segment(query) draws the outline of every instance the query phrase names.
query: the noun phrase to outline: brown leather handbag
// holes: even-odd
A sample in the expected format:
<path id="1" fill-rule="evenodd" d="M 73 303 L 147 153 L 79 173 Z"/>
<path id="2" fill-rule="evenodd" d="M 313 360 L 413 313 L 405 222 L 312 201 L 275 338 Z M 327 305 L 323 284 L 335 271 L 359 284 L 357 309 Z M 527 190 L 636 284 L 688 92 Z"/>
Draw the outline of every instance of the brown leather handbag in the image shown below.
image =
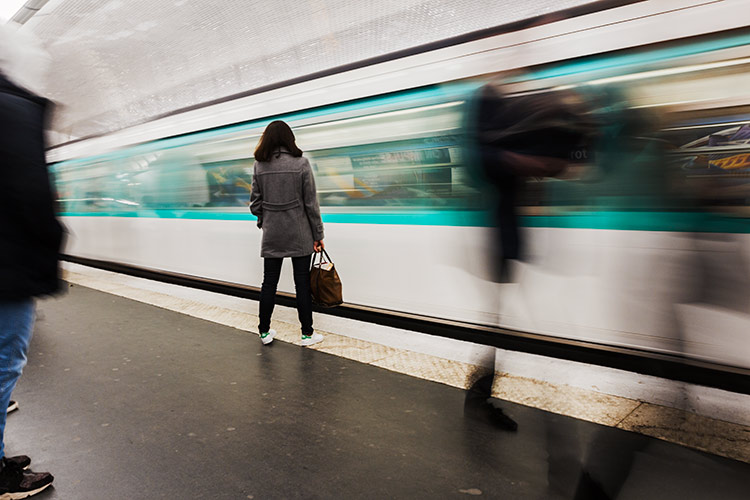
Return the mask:
<path id="1" fill-rule="evenodd" d="M 333 263 L 325 250 L 317 253 L 319 258 L 316 264 L 316 254 L 313 255 L 310 272 L 310 278 L 313 303 L 323 307 L 334 307 L 343 303 L 342 286 L 340 279 Z"/>

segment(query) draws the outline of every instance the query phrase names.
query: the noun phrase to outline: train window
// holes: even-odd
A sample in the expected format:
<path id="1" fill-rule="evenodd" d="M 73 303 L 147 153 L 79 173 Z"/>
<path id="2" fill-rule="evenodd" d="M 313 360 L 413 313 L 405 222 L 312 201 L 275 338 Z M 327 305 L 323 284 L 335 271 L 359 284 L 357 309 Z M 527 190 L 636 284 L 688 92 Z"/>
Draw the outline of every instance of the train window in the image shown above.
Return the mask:
<path id="1" fill-rule="evenodd" d="M 461 147 L 463 102 L 459 101 L 360 115 L 297 126 L 293 123 L 298 142 L 313 166 L 321 205 L 324 210 L 340 207 L 456 209 L 476 207 L 476 191 L 468 185 Z M 55 166 L 62 204 L 66 212 L 90 212 L 175 209 L 192 210 L 247 211 L 252 182 L 253 150 L 263 129 L 252 129 L 214 137 L 175 147 L 166 147 L 158 141 L 113 154 L 103 160 L 64 162 Z"/>
<path id="2" fill-rule="evenodd" d="M 625 67 L 612 65 L 608 68 L 569 74 L 553 78 L 535 79 L 534 74 L 553 74 L 554 70 L 542 68 L 516 77 L 508 86 L 513 92 L 554 91 L 559 88 L 573 89 L 588 98 L 599 125 L 599 136 L 586 153 L 588 159 L 572 169 L 561 179 L 548 179 L 529 182 L 523 198 L 527 213 L 559 213 L 559 209 L 588 211 L 601 209 L 670 210 L 688 207 L 721 207 L 725 211 L 733 206 L 736 214 L 745 214 L 742 208 L 750 205 L 750 59 L 750 48 L 745 47 L 721 54 L 705 53 L 676 60 L 663 59 Z M 549 207 L 540 211 L 533 208 L 539 206 Z"/>

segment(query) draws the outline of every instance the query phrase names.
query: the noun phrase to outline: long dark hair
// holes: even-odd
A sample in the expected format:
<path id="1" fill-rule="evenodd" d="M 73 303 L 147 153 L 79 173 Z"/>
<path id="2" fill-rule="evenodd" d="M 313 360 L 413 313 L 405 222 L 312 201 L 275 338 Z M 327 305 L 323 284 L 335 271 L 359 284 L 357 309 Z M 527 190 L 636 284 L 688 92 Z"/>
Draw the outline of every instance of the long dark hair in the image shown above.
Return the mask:
<path id="1" fill-rule="evenodd" d="M 272 122 L 268 125 L 263 133 L 254 153 L 255 160 L 264 162 L 270 160 L 272 155 L 280 150 L 280 148 L 285 148 L 293 157 L 301 157 L 303 152 L 297 146 L 295 142 L 295 137 L 289 125 L 279 119 Z"/>

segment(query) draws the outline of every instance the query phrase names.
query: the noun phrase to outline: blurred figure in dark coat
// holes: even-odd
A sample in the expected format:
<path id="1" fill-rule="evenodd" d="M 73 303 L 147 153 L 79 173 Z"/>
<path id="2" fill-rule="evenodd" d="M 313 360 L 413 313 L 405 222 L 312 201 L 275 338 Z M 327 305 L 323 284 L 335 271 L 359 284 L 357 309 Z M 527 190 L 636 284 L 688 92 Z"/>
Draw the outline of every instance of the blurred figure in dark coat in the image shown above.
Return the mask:
<path id="1" fill-rule="evenodd" d="M 585 146 L 596 131 L 596 125 L 590 116 L 585 99 L 571 91 L 559 91 L 513 96 L 506 95 L 502 83 L 496 84 L 491 82 L 479 89 L 473 101 L 468 125 L 469 135 L 472 139 L 473 160 L 479 172 L 478 178 L 493 217 L 494 233 L 492 244 L 493 282 L 511 282 L 509 261 L 523 259 L 523 248 L 517 207 L 520 193 L 527 178 L 553 177 L 562 173 L 572 160 L 572 153 Z M 465 413 L 470 416 L 477 416 L 504 430 L 517 431 L 517 424 L 497 406 L 492 394 L 495 370 L 495 349 L 489 348 L 483 366 L 489 373 L 476 373 L 466 396 Z"/>
<path id="2" fill-rule="evenodd" d="M 44 62 L 30 56 L 28 40 L 20 40 L 8 25 L 0 27 L 0 165 L 2 181 L 0 185 L 0 409 L 0 479 L 0 498 L 23 498 L 35 494 L 49 486 L 54 479 L 50 473 L 35 473 L 25 468 L 31 463 L 28 456 L 5 457 L 3 440 L 6 420 L 6 412 L 12 392 L 25 365 L 34 322 L 34 297 L 55 293 L 60 287 L 58 257 L 62 240 L 62 228 L 55 216 L 55 203 L 45 159 L 44 127 L 49 107 L 48 101 L 31 91 L 25 84 L 34 80 L 35 63 Z M 24 67 L 32 68 L 31 72 L 23 71 Z"/>

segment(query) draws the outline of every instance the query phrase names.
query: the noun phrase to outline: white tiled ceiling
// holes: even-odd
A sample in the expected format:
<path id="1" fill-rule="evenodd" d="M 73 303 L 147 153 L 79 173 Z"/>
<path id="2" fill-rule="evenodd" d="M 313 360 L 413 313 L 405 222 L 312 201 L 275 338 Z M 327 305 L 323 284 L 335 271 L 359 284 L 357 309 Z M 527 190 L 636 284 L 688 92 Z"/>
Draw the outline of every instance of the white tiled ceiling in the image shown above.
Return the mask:
<path id="1" fill-rule="evenodd" d="M 584 0 L 232 0 L 52 0 L 23 27 L 40 37 L 54 60 L 47 95 L 60 104 L 53 128 L 67 139 L 114 131 L 171 111 L 297 77 L 440 40 L 591 2 Z"/>

